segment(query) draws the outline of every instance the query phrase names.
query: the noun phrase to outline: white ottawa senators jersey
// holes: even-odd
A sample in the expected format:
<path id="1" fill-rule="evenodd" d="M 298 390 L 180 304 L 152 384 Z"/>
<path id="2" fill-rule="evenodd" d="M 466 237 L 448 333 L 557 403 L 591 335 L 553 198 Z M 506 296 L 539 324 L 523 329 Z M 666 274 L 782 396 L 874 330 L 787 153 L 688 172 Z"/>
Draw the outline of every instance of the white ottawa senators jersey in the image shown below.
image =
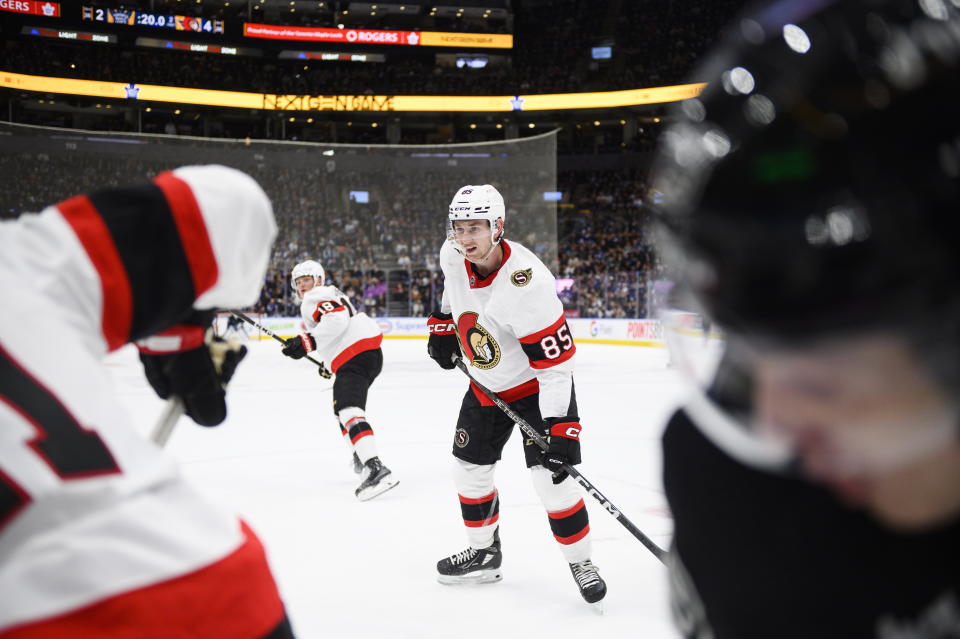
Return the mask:
<path id="1" fill-rule="evenodd" d="M 184 480 L 172 459 L 134 430 L 101 360 L 107 352 L 172 325 L 191 308 L 234 307 L 254 302 L 261 288 L 276 227 L 267 197 L 251 178 L 226 167 L 190 167 L 159 175 L 153 182 L 74 197 L 44 211 L 0 224 L 0 285 L 8 311 L 0 314 L 0 636 L 21 638 L 142 637 L 208 636 L 238 639 L 264 635 L 282 619 L 283 610 L 259 542 L 246 526 L 200 495 Z"/>
<path id="2" fill-rule="evenodd" d="M 486 277 L 479 276 L 471 263 L 460 255 L 449 241 L 440 250 L 440 262 L 445 278 L 441 310 L 452 314 L 464 359 L 473 368 L 471 372 L 480 383 L 496 392 L 507 402 L 541 391 L 540 407 L 543 417 L 564 416 L 570 403 L 571 379 L 575 346 L 557 294 L 553 275 L 533 253 L 518 243 L 505 241 L 500 242 L 504 253 L 501 267 Z"/>
<path id="3" fill-rule="evenodd" d="M 327 285 L 314 287 L 305 294 L 301 306 L 301 316 L 308 331 L 316 340 L 317 352 L 324 361 L 325 365 L 334 373 L 345 363 L 357 354 L 381 347 L 382 334 L 376 322 L 364 313 L 357 311 L 344 293 L 334 286 Z"/>

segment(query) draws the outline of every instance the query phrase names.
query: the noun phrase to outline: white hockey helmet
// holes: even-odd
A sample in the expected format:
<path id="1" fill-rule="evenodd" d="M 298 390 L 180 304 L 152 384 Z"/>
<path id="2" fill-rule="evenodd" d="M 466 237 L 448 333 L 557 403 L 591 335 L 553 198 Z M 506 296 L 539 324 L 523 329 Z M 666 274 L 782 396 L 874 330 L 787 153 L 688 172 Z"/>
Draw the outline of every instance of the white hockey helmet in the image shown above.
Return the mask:
<path id="1" fill-rule="evenodd" d="M 312 260 L 307 260 L 296 265 L 291 272 L 291 286 L 296 292 L 296 280 L 301 277 L 310 276 L 314 277 L 314 286 L 322 286 L 325 281 L 325 272 L 322 266 L 319 262 Z"/>
<path id="2" fill-rule="evenodd" d="M 452 226 L 454 221 L 483 219 L 489 222 L 491 230 L 491 238 L 495 244 L 499 242 L 499 238 L 495 239 L 497 218 L 505 221 L 505 209 L 504 198 L 496 188 L 488 184 L 482 185 L 467 185 L 460 188 L 454 196 L 449 206 L 449 229 L 452 233 Z"/>

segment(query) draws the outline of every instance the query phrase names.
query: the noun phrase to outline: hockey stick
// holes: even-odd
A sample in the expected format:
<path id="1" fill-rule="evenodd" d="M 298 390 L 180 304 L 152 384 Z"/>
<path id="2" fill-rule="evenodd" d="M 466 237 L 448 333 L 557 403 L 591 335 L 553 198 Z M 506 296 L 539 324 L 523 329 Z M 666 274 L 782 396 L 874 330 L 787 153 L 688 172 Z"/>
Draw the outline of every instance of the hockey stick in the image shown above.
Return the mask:
<path id="1" fill-rule="evenodd" d="M 185 412 L 185 403 L 181 397 L 174 395 L 167 399 L 163 412 L 154 427 L 150 435 L 150 439 L 159 446 L 164 447 L 169 439 L 178 420 Z M 220 339 L 212 340 L 209 328 L 205 336 L 205 344 L 209 350 L 211 359 L 218 375 L 220 374 L 228 352 L 239 348 L 239 342 L 229 341 Z M 222 382 L 222 387 L 226 390 L 226 384 Z"/>
<path id="2" fill-rule="evenodd" d="M 176 396 L 168 398 L 164 409 L 158 421 L 151 432 L 150 439 L 160 447 L 164 447 L 173 431 L 174 427 L 179 419 L 183 415 L 185 408 L 182 399 Z"/>
<path id="3" fill-rule="evenodd" d="M 656 558 L 665 563 L 666 552 L 658 546 L 641 531 L 606 497 L 601 493 L 572 465 L 565 464 L 562 468 L 581 485 L 588 494 L 596 499 L 603 507 L 609 513 L 648 549 Z M 518 414 L 494 392 L 479 383 L 470 373 L 461 357 L 454 355 L 453 360 L 456 366 L 492 401 L 521 428 L 525 435 L 532 439 L 539 448 L 545 452 L 549 447 L 544 437 Z"/>
<path id="4" fill-rule="evenodd" d="M 279 342 L 286 344 L 285 340 L 268 329 L 264 327 L 242 312 L 235 310 L 230 310 L 229 312 L 243 321 L 253 326 Z M 320 376 L 326 379 L 330 379 L 333 375 L 325 366 L 323 362 L 315 359 L 306 354 L 305 358 L 318 366 Z"/>

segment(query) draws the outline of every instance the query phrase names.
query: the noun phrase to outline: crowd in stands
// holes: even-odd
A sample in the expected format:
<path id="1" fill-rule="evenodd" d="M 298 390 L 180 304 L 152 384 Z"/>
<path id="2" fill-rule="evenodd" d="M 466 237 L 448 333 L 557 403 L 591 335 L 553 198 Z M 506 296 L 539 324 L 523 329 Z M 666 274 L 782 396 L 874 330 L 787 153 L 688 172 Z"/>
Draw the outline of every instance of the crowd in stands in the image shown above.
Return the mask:
<path id="1" fill-rule="evenodd" d="M 0 69 L 21 73 L 119 82 L 286 94 L 420 94 L 497 95 L 627 89 L 680 83 L 687 80 L 696 59 L 716 39 L 718 27 L 743 4 L 743 0 L 697 0 L 677 4 L 652 0 L 595 2 L 591 0 L 559 0 L 550 3 L 520 4 L 515 19 L 515 45 L 513 51 L 489 50 L 494 54 L 510 54 L 506 64 L 491 63 L 481 69 L 438 66 L 430 52 L 407 51 L 401 46 L 388 51 L 386 63 L 281 61 L 276 58 L 276 50 L 266 48 L 263 58 L 247 58 L 169 50 L 124 48 L 119 51 L 115 45 L 70 43 L 42 38 L 8 38 L 0 51 Z M 592 61 L 591 48 L 600 44 L 611 44 L 614 56 L 608 61 Z M 247 41 L 242 45 L 261 49 L 263 43 Z M 677 25 L 664 30 L 663 24 Z"/>
<path id="2" fill-rule="evenodd" d="M 558 176 L 561 188 L 570 190 L 569 202 L 561 210 L 559 221 L 560 267 L 558 276 L 563 284 L 569 284 L 561 293 L 569 314 L 587 317 L 644 317 L 655 313 L 647 292 L 659 276 L 659 268 L 646 226 L 647 213 L 643 206 L 646 189 L 644 173 L 638 171 L 569 171 Z"/>
<path id="3" fill-rule="evenodd" d="M 325 265 L 330 282 L 340 286 L 358 308 L 374 316 L 420 316 L 438 306 L 443 277 L 437 265 L 437 254 L 446 235 L 446 210 L 451 194 L 462 185 L 482 179 L 500 187 L 507 199 L 507 237 L 530 247 L 558 274 L 568 314 L 589 317 L 642 317 L 648 314 L 647 291 L 658 274 L 644 225 L 641 205 L 645 187 L 642 173 L 574 171 L 557 176 L 523 157 L 515 159 L 512 167 L 492 169 L 444 168 L 417 169 L 404 159 L 367 172 L 332 170 L 320 160 L 311 167 L 263 160 L 263 156 L 252 152 L 248 161 L 235 165 L 255 176 L 271 198 L 280 230 L 261 297 L 254 310 L 271 315 L 293 316 L 299 312 L 288 277 L 293 264 L 315 258 Z M 169 151 L 162 162 L 156 154 L 57 152 L 4 153 L 0 148 L 0 169 L 8 185 L 3 196 L 2 217 L 8 218 L 35 211 L 79 192 L 138 181 L 170 168 Z M 558 208 L 543 199 L 543 191 L 561 190 L 565 198 Z M 205 162 L 202 151 L 183 146 L 191 162 Z M 348 194 L 362 190 L 368 192 L 369 202 L 357 202 Z"/>

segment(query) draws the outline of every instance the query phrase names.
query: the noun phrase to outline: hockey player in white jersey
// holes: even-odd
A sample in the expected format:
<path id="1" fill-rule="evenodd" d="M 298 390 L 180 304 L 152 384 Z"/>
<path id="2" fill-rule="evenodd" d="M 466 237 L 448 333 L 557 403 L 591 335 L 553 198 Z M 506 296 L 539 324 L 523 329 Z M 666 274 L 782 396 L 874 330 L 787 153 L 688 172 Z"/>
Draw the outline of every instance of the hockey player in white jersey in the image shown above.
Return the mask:
<path id="1" fill-rule="evenodd" d="M 325 271 L 320 263 L 310 259 L 295 266 L 291 274 L 291 284 L 301 301 L 301 317 L 308 332 L 287 340 L 282 353 L 297 360 L 316 350 L 328 369 L 335 374 L 333 390 L 333 407 L 339 421 L 342 435 L 353 454 L 355 472 L 361 475 L 362 481 L 355 491 L 357 498 L 363 501 L 371 499 L 396 486 L 398 482 L 377 455 L 374 433 L 365 416 L 367 395 L 370 386 L 382 370 L 383 360 L 381 345 L 383 336 L 377 324 L 363 312 L 358 312 L 344 293 L 334 286 L 325 284 Z"/>
<path id="2" fill-rule="evenodd" d="M 444 369 L 454 368 L 453 357 L 461 354 L 479 382 L 496 393 L 531 424 L 541 425 L 551 444 L 544 453 L 530 440 L 524 440 L 525 459 L 535 488 L 547 512 L 549 525 L 584 599 L 591 604 L 602 600 L 607 587 L 591 560 L 591 543 L 587 510 L 574 480 L 561 470 L 564 464 L 580 464 L 579 422 L 572 375 L 575 349 L 551 273 L 533 253 L 518 243 L 504 241 L 505 206 L 502 196 L 492 185 L 463 186 L 450 203 L 448 237 L 439 254 L 445 280 L 441 308 L 428 319 L 428 353 Z M 470 547 L 437 563 L 439 582 L 450 584 L 500 581 L 502 557 L 498 530 L 499 502 L 494 480 L 494 468 L 515 424 L 471 382 L 462 403 L 454 437 L 455 481 Z"/>
<path id="3" fill-rule="evenodd" d="M 259 539 L 245 524 L 201 496 L 185 481 L 175 463 L 133 428 L 130 417 L 117 400 L 101 358 L 131 341 L 149 338 L 151 384 L 180 397 L 193 420 L 212 427 L 226 417 L 222 376 L 216 371 L 199 325 L 185 325 L 184 318 L 196 311 L 254 303 L 262 285 L 276 228 L 268 198 L 250 176 L 222 166 L 185 167 L 157 176 L 152 182 L 82 194 L 16 220 L 0 222 L 0 285 L 6 306 L 0 320 L 0 636 L 21 639 L 101 637 L 221 637 L 227 639 L 288 638 L 293 636 Z"/>

